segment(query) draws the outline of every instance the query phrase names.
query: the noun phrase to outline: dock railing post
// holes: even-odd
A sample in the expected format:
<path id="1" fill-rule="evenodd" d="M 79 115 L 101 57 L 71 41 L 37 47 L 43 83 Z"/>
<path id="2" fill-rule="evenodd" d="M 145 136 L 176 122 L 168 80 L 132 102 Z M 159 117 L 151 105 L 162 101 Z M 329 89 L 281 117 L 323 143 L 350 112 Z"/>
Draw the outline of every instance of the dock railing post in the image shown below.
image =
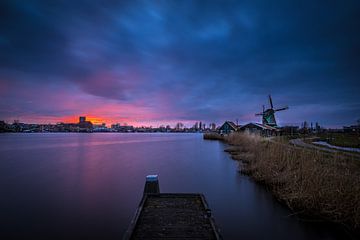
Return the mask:
<path id="1" fill-rule="evenodd" d="M 158 175 L 147 175 L 146 177 L 146 181 L 144 189 L 144 194 L 158 194 L 160 193 L 159 184 Z"/>

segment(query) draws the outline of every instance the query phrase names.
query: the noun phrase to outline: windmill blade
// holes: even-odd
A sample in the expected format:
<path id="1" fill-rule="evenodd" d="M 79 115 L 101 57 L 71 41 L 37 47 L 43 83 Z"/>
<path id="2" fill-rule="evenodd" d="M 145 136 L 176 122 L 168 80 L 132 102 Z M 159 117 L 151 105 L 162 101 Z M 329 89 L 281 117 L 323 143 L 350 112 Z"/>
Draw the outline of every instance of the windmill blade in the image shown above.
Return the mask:
<path id="1" fill-rule="evenodd" d="M 286 106 L 282 108 L 279 108 L 273 111 L 277 111 L 275 112 L 280 111 L 286 110 L 290 107 Z"/>
<path id="2" fill-rule="evenodd" d="M 263 116 L 263 113 L 258 113 L 256 114 L 254 115 L 256 116 Z"/>
<path id="3" fill-rule="evenodd" d="M 265 112 L 265 105 L 261 105 L 263 106 L 263 112 Z"/>
<path id="4" fill-rule="evenodd" d="M 269 95 L 269 100 L 271 109 L 273 109 L 273 105 L 271 95 Z"/>

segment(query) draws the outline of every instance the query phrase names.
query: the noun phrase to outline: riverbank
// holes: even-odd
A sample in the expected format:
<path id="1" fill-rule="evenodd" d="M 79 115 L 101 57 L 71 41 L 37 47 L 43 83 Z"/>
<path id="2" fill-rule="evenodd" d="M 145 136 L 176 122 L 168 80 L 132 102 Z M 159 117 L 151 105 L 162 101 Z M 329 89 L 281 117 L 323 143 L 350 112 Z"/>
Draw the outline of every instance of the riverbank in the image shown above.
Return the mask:
<path id="1" fill-rule="evenodd" d="M 343 147 L 337 147 L 335 146 L 332 148 L 325 145 L 321 145 L 317 144 L 314 143 L 314 139 L 308 139 L 294 138 L 296 139 L 292 139 L 288 140 L 288 143 L 293 146 L 303 148 L 315 150 L 325 152 L 344 155 L 348 157 L 360 158 L 360 152 L 356 151 L 352 151 L 358 149 L 352 149 L 349 151 L 347 151 L 351 149 L 344 149 Z"/>
<path id="2" fill-rule="evenodd" d="M 351 148 L 360 148 L 360 138 L 358 134 L 356 133 L 321 133 L 316 135 L 316 140 L 319 141 L 327 142 L 328 144 L 340 147 Z"/>
<path id="3" fill-rule="evenodd" d="M 207 139 L 221 139 L 232 146 L 226 151 L 229 152 L 234 160 L 240 160 L 239 172 L 250 176 L 256 181 L 265 185 L 277 198 L 288 206 L 294 213 L 303 216 L 311 217 L 312 219 L 325 220 L 342 224 L 346 226 L 353 231 L 359 233 L 360 221 L 360 161 L 354 157 L 349 157 L 336 153 L 328 153 L 319 151 L 312 149 L 303 149 L 290 146 L 287 142 L 275 141 L 270 141 L 259 136 L 238 133 L 234 133 L 227 136 L 206 136 Z"/>
<path id="4" fill-rule="evenodd" d="M 342 151 L 353 152 L 360 153 L 360 148 L 343 147 L 339 147 L 339 146 L 332 145 L 324 141 L 314 141 L 316 142 L 312 142 L 312 144 L 324 147 L 331 149 L 339 150 Z"/>

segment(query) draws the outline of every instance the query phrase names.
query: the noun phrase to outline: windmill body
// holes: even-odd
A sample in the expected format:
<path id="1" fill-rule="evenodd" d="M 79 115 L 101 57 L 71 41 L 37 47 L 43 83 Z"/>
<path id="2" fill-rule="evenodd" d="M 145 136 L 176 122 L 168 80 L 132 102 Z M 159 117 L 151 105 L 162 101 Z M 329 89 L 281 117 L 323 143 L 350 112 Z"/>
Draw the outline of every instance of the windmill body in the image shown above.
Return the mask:
<path id="1" fill-rule="evenodd" d="M 262 116 L 262 123 L 263 125 L 267 125 L 273 127 L 277 127 L 277 124 L 275 116 L 275 112 L 286 110 L 288 109 L 288 106 L 282 108 L 274 109 L 271 96 L 270 94 L 269 97 L 270 108 L 269 108 L 265 110 L 265 106 L 263 104 L 263 109 L 262 113 L 254 114 L 257 116 Z"/>
<path id="2" fill-rule="evenodd" d="M 275 111 L 272 109 L 267 109 L 267 110 L 263 112 L 262 117 L 262 123 L 265 125 L 273 126 L 277 126 L 276 120 L 275 117 Z"/>

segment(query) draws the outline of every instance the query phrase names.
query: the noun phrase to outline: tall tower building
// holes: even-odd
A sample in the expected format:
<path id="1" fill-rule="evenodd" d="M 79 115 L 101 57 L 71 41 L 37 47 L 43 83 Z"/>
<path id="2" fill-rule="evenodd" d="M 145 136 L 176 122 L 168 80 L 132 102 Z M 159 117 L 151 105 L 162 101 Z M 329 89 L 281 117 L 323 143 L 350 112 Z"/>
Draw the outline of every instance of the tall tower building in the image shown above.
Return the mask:
<path id="1" fill-rule="evenodd" d="M 79 119 L 79 123 L 82 123 L 86 121 L 86 117 L 84 116 L 80 116 Z"/>

